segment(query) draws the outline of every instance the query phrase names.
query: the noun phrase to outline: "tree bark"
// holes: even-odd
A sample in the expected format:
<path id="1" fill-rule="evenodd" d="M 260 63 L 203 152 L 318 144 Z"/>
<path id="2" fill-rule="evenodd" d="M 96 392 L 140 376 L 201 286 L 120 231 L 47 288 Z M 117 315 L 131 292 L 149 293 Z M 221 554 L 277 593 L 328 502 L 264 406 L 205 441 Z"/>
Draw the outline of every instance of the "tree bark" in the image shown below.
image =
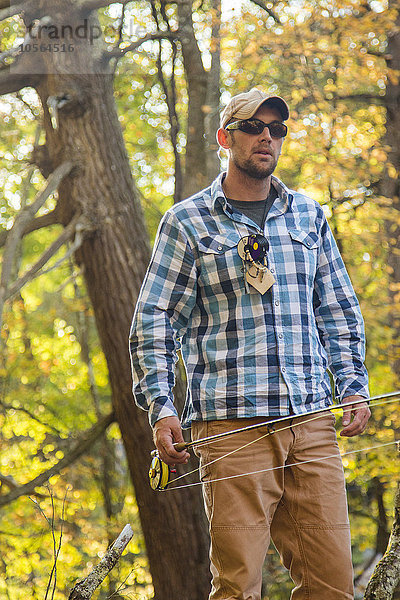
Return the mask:
<path id="1" fill-rule="evenodd" d="M 131 527 L 128 523 L 124 528 L 118 537 L 101 560 L 91 572 L 84 580 L 78 582 L 71 591 L 68 600 L 89 600 L 92 596 L 94 592 L 101 584 L 109 573 L 118 562 L 123 552 L 133 536 L 133 532 Z"/>
<path id="2" fill-rule="evenodd" d="M 207 96 L 207 73 L 204 67 L 200 51 L 195 37 L 192 16 L 193 0 L 178 0 L 178 13 L 180 37 L 187 84 L 188 102 L 184 180 L 183 194 L 185 198 L 207 186 L 210 182 L 207 176 L 207 166 L 205 136 L 205 124 Z"/>
<path id="3" fill-rule="evenodd" d="M 383 556 L 387 548 L 389 540 L 390 534 L 384 501 L 384 486 L 379 477 L 374 477 L 370 484 L 369 489 L 376 501 L 378 512 L 377 527 L 375 547 L 375 554 L 378 555 Z"/>
<path id="4" fill-rule="evenodd" d="M 398 79 L 398 73 L 400 69 L 400 10 L 393 28 L 388 37 L 388 45 L 386 59 L 389 70 L 384 104 L 386 108 L 386 134 L 382 144 L 389 147 L 388 158 L 388 166 L 380 183 L 380 193 L 392 201 L 393 218 L 387 222 L 386 228 L 389 247 L 388 260 L 390 286 L 389 291 L 392 307 L 390 322 L 393 332 L 393 338 L 391 362 L 394 373 L 400 382 L 400 249 L 400 184 L 398 176 L 398 171 L 400 167 L 400 85 Z M 388 4 L 392 8 L 397 7 L 397 2 L 393 0 Z"/>
<path id="5" fill-rule="evenodd" d="M 388 548 L 386 553 L 378 564 L 368 585 L 364 596 L 364 600 L 390 600 L 400 582 L 400 484 L 399 482 L 395 499 L 395 516 Z"/>
<path id="6" fill-rule="evenodd" d="M 209 586 L 208 551 L 208 537 L 199 487 L 168 493 L 154 493 L 148 482 L 149 452 L 154 448 L 146 414 L 134 406 L 128 349 L 129 329 L 134 307 L 150 255 L 150 249 L 138 193 L 133 182 L 113 96 L 113 81 L 99 41 L 92 45 L 81 45 L 79 57 L 79 70 L 66 54 L 45 53 L 46 68 L 36 85 L 43 106 L 46 143 L 54 168 L 68 159 L 76 165 L 73 173 L 60 184 L 58 209 L 60 221 L 66 225 L 78 213 L 91 225 L 76 256 L 83 270 L 102 346 L 108 365 L 114 411 L 120 428 L 135 492 L 157 600 L 184 598 L 203 600 L 207 597 Z M 72 0 L 52 0 L 46 7 L 46 13 L 56 21 L 78 26 L 81 16 Z M 59 108 L 52 119 L 48 108 L 52 103 Z"/>
<path id="7" fill-rule="evenodd" d="M 211 54 L 211 64 L 207 79 L 206 114 L 205 122 L 206 152 L 207 177 L 210 181 L 216 178 L 220 171 L 220 162 L 218 156 L 218 144 L 216 138 L 216 133 L 219 127 L 220 79 L 221 45 L 220 36 L 221 14 L 221 0 L 213 0 L 211 9 L 212 11 L 212 23 L 211 46 L 210 50 Z"/>

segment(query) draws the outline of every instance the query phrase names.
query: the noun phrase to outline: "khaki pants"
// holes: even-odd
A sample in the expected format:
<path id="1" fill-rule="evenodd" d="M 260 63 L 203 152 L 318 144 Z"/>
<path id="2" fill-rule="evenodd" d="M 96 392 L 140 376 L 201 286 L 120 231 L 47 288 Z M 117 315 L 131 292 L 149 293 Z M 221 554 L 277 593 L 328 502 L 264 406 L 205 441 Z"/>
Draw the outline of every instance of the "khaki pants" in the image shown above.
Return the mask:
<path id="1" fill-rule="evenodd" d="M 278 425 L 274 434 L 260 440 L 266 432 L 265 427 L 234 435 L 205 445 L 196 450 L 200 460 L 205 507 L 210 526 L 211 543 L 210 554 L 213 582 L 210 600 L 261 600 L 262 568 L 271 538 L 295 585 L 291 600 L 351 600 L 353 596 L 353 579 L 349 527 L 343 470 L 334 428 L 335 418 L 328 412 L 310 422 L 306 416 L 296 420 L 301 425 L 291 428 L 283 429 L 292 423 L 290 419 Z M 196 439 L 245 426 L 265 420 L 259 418 L 192 423 L 192 438 Z M 209 483 L 216 479 L 280 466 L 284 464 L 295 466 Z M 253 444 L 210 465 L 207 464 L 255 439 Z M 328 460 L 305 463 L 328 455 L 336 455 Z"/>

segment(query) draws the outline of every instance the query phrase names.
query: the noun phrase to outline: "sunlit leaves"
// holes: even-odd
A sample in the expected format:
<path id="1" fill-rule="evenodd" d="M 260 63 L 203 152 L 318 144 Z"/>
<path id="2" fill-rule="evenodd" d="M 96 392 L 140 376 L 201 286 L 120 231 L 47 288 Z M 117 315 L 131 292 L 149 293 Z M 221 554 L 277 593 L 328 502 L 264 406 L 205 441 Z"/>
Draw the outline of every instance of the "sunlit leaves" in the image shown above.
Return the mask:
<path id="1" fill-rule="evenodd" d="M 280 22 L 250 1 L 225 5 L 222 16 L 221 106 L 230 96 L 254 86 L 285 96 L 291 107 L 289 131 L 277 173 L 288 185 L 309 194 L 323 205 L 343 254 L 362 306 L 367 332 L 367 362 L 374 394 L 394 389 L 395 379 L 389 365 L 391 337 L 387 258 L 389 246 L 385 227 L 388 219 L 395 219 L 389 200 L 378 195 L 377 188 L 390 149 L 382 145 L 387 118 L 381 102 L 388 78 L 398 75 L 387 71 L 384 55 L 394 16 L 383 2 L 361 3 L 357 0 L 314 0 L 274 2 L 270 5 Z M 101 351 L 90 305 L 77 267 L 68 261 L 24 287 L 22 294 L 7 307 L 2 335 L 0 414 L 0 474 L 12 476 L 17 484 L 26 482 L 67 454 L 77 436 L 95 422 L 99 413 L 111 410 L 106 363 Z M 105 443 L 100 441 L 84 459 L 51 480 L 56 511 L 55 528 L 60 533 L 62 503 L 67 487 L 71 486 L 65 506 L 65 520 L 58 576 L 61 599 L 74 578 L 85 575 L 124 523 L 130 521 L 136 534 L 114 577 L 123 582 L 133 565 L 126 592 L 139 599 L 152 596 L 135 501 L 130 492 L 118 428 L 114 425 L 107 434 L 112 453 L 112 517 L 108 519 L 99 478 L 103 465 Z M 156 71 L 160 42 L 149 42 L 120 61 L 115 76 L 115 97 L 133 176 L 141 194 L 152 238 L 161 216 L 172 203 L 174 164 L 166 99 Z M 16 598 L 42 598 L 52 564 L 52 535 L 47 523 L 31 500 L 23 498 L 4 509 L 0 521 L 0 556 L 10 559 L 0 564 L 0 596 Z M 0 100 L 2 131 L 0 139 L 0 227 L 8 230 L 21 206 L 31 201 L 44 179 L 37 170 L 30 171 L 29 159 L 41 119 L 39 99 L 32 90 L 22 90 L 20 98 L 3 96 Z M 348 455 L 343 459 L 348 483 L 356 561 L 361 561 L 363 552 L 375 546 L 377 506 L 370 493 L 371 479 L 378 477 L 385 483 L 384 502 L 390 512 L 395 479 L 399 473 L 394 445 L 383 449 Z M 368 432 L 361 438 L 339 441 L 343 452 L 392 441 L 400 429 L 397 405 L 374 408 Z M 149 2 L 127 4 L 121 49 L 156 29 Z M 28 269 L 61 231 L 57 225 L 25 237 L 16 270 Z M 197 3 L 194 24 L 205 67 L 209 68 L 211 43 L 211 9 L 207 1 Z M 177 110 L 181 126 L 178 149 L 184 161 L 187 100 L 186 81 L 180 51 L 176 58 Z M 116 3 L 99 14 L 108 51 L 119 42 L 122 7 Z M 0 24 L 1 51 L 13 48 L 20 34 L 18 21 L 12 19 Z M 171 74 L 171 43 L 161 41 L 162 69 L 167 79 Z M 88 365 L 82 355 L 82 336 L 86 334 L 97 397 L 93 397 Z M 37 501 L 47 516 L 52 514 L 50 491 L 42 487 Z M 288 581 L 276 570 L 276 598 L 280 598 Z M 177 27 L 176 4 L 166 4 L 166 13 L 173 28 Z M 41 212 L 52 210 L 56 198 L 50 198 Z M 1 494 L 10 491 L 3 482 Z M 51 264 L 64 254 L 61 250 Z"/>

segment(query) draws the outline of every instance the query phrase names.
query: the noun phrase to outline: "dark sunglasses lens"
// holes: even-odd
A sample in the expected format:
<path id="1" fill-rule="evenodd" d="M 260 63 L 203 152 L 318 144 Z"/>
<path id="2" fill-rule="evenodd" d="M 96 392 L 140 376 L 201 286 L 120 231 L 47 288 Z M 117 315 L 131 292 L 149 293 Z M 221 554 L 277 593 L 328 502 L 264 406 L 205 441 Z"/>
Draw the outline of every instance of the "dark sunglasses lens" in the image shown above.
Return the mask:
<path id="1" fill-rule="evenodd" d="M 277 138 L 281 138 L 286 136 L 287 132 L 287 128 L 285 124 L 279 122 L 275 122 L 268 125 L 268 128 L 271 136 Z"/>
<path id="2" fill-rule="evenodd" d="M 248 134 L 260 134 L 264 128 L 264 124 L 261 121 L 243 120 L 240 125 L 240 130 Z"/>
<path id="3" fill-rule="evenodd" d="M 281 138 L 286 136 L 287 132 L 287 128 L 285 124 L 280 122 L 275 122 L 268 124 L 266 124 L 259 120 L 244 120 L 240 122 L 239 129 L 245 133 L 254 135 L 258 135 L 263 132 L 265 127 L 268 128 L 271 136 L 277 138 Z"/>

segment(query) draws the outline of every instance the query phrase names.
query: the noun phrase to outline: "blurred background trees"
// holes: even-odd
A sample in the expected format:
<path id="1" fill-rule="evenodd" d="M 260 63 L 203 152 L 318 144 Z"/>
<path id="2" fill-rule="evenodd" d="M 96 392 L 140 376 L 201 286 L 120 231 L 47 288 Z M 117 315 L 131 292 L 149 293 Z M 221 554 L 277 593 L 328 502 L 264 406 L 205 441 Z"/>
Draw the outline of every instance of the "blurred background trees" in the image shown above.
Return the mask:
<path id="1" fill-rule="evenodd" d="M 367 362 L 373 395 L 390 391 L 399 387 L 399 199 L 397 174 L 399 162 L 399 14 L 394 1 L 371 0 L 232 1 L 128 1 L 112 4 L 103 0 L 30 1 L 24 4 L 0 0 L 0 157 L 1 346 L 0 369 L 0 597 L 42 599 L 54 561 L 52 522 L 57 540 L 62 527 L 62 547 L 58 560 L 56 598 L 64 598 L 73 581 L 86 572 L 128 521 L 136 534 L 121 562 L 95 597 L 104 598 L 115 592 L 142 599 L 153 597 L 153 583 L 159 600 L 180 597 L 201 600 L 207 596 L 207 542 L 198 489 L 161 495 L 150 492 L 146 475 L 151 438 L 145 414 L 132 406 L 127 345 L 129 323 L 159 220 L 168 206 L 208 184 L 221 169 L 215 141 L 219 110 L 231 96 L 255 86 L 284 96 L 291 107 L 290 133 L 276 174 L 289 186 L 306 192 L 323 204 L 362 305 L 368 340 Z M 386 548 L 398 467 L 394 448 L 345 456 L 353 535 L 355 568 L 362 598 L 362 574 Z M 30 65 L 34 53 L 15 53 L 31 22 L 50 16 L 54 23 L 78 23 L 85 18 L 102 33 L 81 50 L 82 67 L 44 48 Z M 368 432 L 359 439 L 340 441 L 343 452 L 394 440 L 399 433 L 400 419 L 396 405 L 375 408 Z M 292 586 L 271 548 L 265 564 L 265 598 L 280 600 Z M 40 486 L 22 487 L 42 475 Z"/>

